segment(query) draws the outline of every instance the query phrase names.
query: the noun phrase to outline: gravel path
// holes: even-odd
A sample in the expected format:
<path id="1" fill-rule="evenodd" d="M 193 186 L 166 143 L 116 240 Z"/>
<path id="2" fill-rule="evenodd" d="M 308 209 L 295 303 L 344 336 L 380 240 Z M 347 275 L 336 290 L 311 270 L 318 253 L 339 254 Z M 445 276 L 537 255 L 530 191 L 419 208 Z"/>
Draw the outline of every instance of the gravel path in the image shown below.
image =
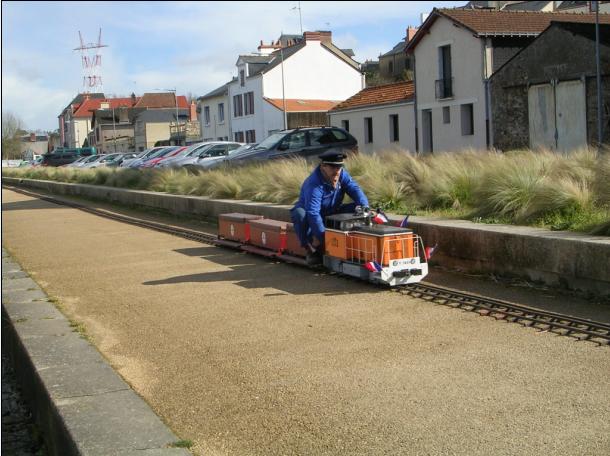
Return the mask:
<path id="1" fill-rule="evenodd" d="M 182 438 L 194 440 L 193 452 L 200 455 L 377 454 L 448 454 L 469 455 L 610 454 L 610 349 L 440 306 L 362 284 L 121 224 L 3 190 L 3 244 L 49 295 L 57 297 L 65 314 L 82 323 L 93 342 L 126 380 Z"/>

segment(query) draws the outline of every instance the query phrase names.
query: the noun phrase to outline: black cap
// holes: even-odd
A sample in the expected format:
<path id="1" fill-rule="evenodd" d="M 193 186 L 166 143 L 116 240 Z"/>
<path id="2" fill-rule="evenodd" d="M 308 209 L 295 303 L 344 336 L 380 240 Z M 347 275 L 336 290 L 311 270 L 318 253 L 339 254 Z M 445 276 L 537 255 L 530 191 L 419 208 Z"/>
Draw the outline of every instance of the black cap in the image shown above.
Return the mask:
<path id="1" fill-rule="evenodd" d="M 336 150 L 329 150 L 323 153 L 319 156 L 323 164 L 328 164 L 342 166 L 344 163 L 344 159 L 346 158 L 346 154 L 342 152 Z"/>

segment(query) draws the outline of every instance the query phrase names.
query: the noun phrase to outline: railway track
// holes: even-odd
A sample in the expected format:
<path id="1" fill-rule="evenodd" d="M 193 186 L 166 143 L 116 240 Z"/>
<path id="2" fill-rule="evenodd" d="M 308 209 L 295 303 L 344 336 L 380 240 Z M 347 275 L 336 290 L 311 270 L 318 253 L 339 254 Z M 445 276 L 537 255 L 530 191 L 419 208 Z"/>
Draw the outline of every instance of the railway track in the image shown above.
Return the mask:
<path id="1" fill-rule="evenodd" d="M 577 318 L 567 315 L 537 309 L 505 301 L 496 300 L 491 298 L 464 293 L 446 288 L 421 282 L 419 283 L 396 287 L 395 292 L 407 295 L 439 304 L 474 312 L 500 320 L 516 323 L 542 331 L 552 332 L 556 334 L 593 342 L 602 345 L 610 345 L 610 324 Z M 99 209 L 94 209 L 84 205 L 13 187 L 7 187 L 14 191 L 52 203 L 78 209 L 88 213 L 121 222 L 173 235 L 187 239 L 211 245 L 218 245 L 216 236 L 211 234 L 152 221 L 144 220 Z"/>

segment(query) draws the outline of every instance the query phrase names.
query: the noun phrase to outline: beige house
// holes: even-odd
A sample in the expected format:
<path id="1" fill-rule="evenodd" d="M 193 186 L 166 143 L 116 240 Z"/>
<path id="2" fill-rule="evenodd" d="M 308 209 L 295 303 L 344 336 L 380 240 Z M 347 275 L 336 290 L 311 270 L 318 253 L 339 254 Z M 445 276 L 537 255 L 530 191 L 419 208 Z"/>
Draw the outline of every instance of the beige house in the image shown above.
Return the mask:
<path id="1" fill-rule="evenodd" d="M 36 156 L 41 155 L 47 153 L 49 145 L 49 139 L 47 135 L 43 134 L 32 133 L 21 137 L 21 141 L 20 145 L 21 155 L 25 160 L 32 160 Z"/>
<path id="2" fill-rule="evenodd" d="M 154 147 L 157 142 L 169 142 L 170 136 L 170 125 L 176 122 L 176 109 L 148 109 L 138 114 L 134 119 L 134 145 L 137 152 Z M 189 111 L 185 109 L 178 109 L 178 122 L 181 123 L 188 121 L 189 115 Z"/>
<path id="3" fill-rule="evenodd" d="M 348 131 L 357 139 L 359 152 L 370 153 L 383 150 L 398 149 L 415 151 L 414 96 L 414 83 L 410 81 L 401 82 L 367 88 L 337 105 L 328 112 L 329 121 L 330 125 L 342 128 Z"/>

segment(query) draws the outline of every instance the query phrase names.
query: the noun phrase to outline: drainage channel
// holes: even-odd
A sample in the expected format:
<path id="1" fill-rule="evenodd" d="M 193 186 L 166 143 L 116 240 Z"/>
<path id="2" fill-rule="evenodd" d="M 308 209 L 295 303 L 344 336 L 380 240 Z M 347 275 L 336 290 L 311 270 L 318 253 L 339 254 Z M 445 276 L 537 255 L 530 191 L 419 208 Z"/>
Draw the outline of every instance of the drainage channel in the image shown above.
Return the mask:
<path id="1" fill-rule="evenodd" d="M 513 322 L 541 330 L 592 342 L 602 345 L 610 345 L 610 325 L 600 322 L 582 319 L 563 314 L 550 312 L 528 307 L 513 303 L 465 293 L 425 283 L 419 283 L 398 287 L 394 291 L 421 299 L 480 314 L 509 322 Z M 151 229 L 195 241 L 212 245 L 218 245 L 214 235 L 146 220 L 139 219 L 106 211 L 24 190 L 10 187 L 14 191 L 55 204 L 71 207 L 99 216 L 145 228 Z"/>

